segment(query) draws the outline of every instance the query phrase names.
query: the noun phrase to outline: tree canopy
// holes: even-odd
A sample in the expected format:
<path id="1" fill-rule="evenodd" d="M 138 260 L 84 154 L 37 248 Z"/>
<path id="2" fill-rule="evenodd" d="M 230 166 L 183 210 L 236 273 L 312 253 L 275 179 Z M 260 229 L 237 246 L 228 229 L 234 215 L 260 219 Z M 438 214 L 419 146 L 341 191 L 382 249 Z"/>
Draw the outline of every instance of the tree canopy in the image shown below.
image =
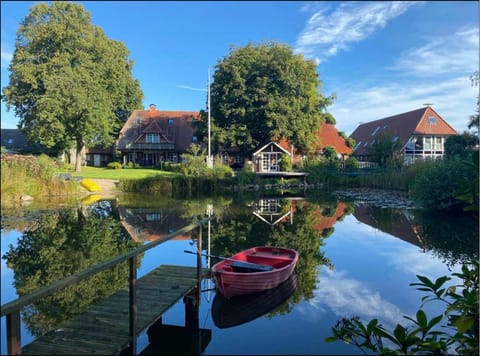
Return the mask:
<path id="1" fill-rule="evenodd" d="M 7 103 L 7 108 L 14 107 L 16 115 L 20 118 L 18 126 L 31 141 L 37 142 L 49 147 L 55 147 L 60 151 L 74 147 L 77 151 L 76 170 L 80 171 L 81 151 L 86 145 L 93 146 L 97 144 L 110 145 L 118 135 L 118 132 L 132 110 L 140 106 L 143 95 L 139 83 L 132 75 L 133 61 L 129 60 L 129 51 L 122 42 L 109 39 L 99 27 L 91 24 L 90 15 L 81 4 L 66 2 L 52 2 L 51 6 L 41 3 L 34 6 L 18 28 L 13 58 L 9 68 L 10 72 L 10 84 L 3 88 L 2 99 Z"/>
<path id="2" fill-rule="evenodd" d="M 321 84 L 314 61 L 304 59 L 302 55 L 295 55 L 288 45 L 273 43 L 263 43 L 259 45 L 248 44 L 246 47 L 232 48 L 229 55 L 219 60 L 215 67 L 214 78 L 211 89 L 211 113 L 213 140 L 215 144 L 227 147 L 237 147 L 244 152 L 250 153 L 255 149 L 271 140 L 287 139 L 298 149 L 306 153 L 312 152 L 316 139 L 315 134 L 324 118 L 326 107 L 332 103 L 333 97 L 325 97 L 319 92 Z"/>

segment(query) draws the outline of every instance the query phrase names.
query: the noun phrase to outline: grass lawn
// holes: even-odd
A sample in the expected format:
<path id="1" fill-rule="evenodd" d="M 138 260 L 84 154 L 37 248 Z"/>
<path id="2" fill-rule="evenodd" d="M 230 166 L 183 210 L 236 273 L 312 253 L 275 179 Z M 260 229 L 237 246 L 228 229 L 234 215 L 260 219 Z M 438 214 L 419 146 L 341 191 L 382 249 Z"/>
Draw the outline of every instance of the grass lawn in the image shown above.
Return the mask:
<path id="1" fill-rule="evenodd" d="M 103 167 L 99 167 L 83 166 L 80 173 L 69 171 L 63 171 L 57 173 L 69 173 L 73 176 L 80 176 L 84 178 L 112 179 L 138 179 L 157 176 L 165 176 L 170 177 L 182 175 L 180 173 L 163 171 L 151 169 L 107 169 Z"/>

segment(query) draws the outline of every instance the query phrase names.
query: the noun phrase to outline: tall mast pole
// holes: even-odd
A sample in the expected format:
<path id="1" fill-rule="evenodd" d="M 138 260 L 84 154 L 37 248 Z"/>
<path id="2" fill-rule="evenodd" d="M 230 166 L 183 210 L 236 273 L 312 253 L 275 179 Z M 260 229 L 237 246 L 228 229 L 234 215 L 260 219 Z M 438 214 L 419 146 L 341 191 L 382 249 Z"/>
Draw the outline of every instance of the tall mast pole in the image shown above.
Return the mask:
<path id="1" fill-rule="evenodd" d="M 212 169 L 213 164 L 211 154 L 211 126 L 210 128 L 211 122 L 211 114 L 210 93 L 210 69 L 208 66 L 208 94 L 207 98 L 208 114 L 208 149 L 207 166 Z"/>

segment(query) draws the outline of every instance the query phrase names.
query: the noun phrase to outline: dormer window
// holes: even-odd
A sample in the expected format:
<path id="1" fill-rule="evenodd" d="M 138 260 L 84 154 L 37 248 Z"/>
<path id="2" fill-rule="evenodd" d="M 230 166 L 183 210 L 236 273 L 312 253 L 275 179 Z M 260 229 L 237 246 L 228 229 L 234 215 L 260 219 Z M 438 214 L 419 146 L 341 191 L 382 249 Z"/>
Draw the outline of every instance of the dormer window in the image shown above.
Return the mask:
<path id="1" fill-rule="evenodd" d="M 377 127 L 376 128 L 371 134 L 371 136 L 374 136 L 378 131 L 381 127 L 379 126 Z"/>
<path id="2" fill-rule="evenodd" d="M 136 119 L 136 124 L 140 125 L 141 124 L 141 120 L 138 116 Z"/>
<path id="3" fill-rule="evenodd" d="M 146 143 L 160 143 L 160 135 L 158 134 L 151 133 L 147 133 L 146 136 Z"/>

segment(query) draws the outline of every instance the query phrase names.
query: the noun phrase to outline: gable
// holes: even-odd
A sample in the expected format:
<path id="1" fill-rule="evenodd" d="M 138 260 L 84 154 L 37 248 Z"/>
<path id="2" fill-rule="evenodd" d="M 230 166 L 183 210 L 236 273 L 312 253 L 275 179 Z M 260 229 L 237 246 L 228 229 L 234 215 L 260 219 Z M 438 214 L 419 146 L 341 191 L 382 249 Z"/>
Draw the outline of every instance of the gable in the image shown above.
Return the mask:
<path id="1" fill-rule="evenodd" d="M 194 134 L 193 121 L 201 118 L 198 112 L 182 111 L 161 111 L 154 109 L 148 110 L 134 110 L 129 117 L 120 131 L 119 137 L 117 142 L 117 146 L 119 150 L 125 149 L 128 144 L 141 141 L 147 133 L 160 133 L 162 142 L 174 142 L 177 151 L 186 151 L 192 142 L 192 138 Z"/>
<path id="2" fill-rule="evenodd" d="M 429 107 L 425 112 L 423 116 L 415 129 L 414 133 L 419 134 L 432 135 L 456 135 L 457 133 L 446 121 L 431 108 Z"/>
<path id="3" fill-rule="evenodd" d="M 350 136 L 355 140 L 356 144 L 353 151 L 357 155 L 368 155 L 375 138 L 379 134 L 389 134 L 396 140 L 400 141 L 401 145 L 404 146 L 413 134 L 446 135 L 455 135 L 456 131 L 452 128 L 430 107 L 423 108 L 400 114 L 369 122 L 358 126 Z M 429 117 L 435 117 L 437 121 L 436 125 L 427 124 Z"/>
<path id="4" fill-rule="evenodd" d="M 277 143 L 273 141 L 271 141 L 265 145 L 264 146 L 253 153 L 253 156 L 255 156 L 262 152 L 268 151 L 269 152 L 281 152 L 290 155 L 290 154 L 287 150 Z"/>

